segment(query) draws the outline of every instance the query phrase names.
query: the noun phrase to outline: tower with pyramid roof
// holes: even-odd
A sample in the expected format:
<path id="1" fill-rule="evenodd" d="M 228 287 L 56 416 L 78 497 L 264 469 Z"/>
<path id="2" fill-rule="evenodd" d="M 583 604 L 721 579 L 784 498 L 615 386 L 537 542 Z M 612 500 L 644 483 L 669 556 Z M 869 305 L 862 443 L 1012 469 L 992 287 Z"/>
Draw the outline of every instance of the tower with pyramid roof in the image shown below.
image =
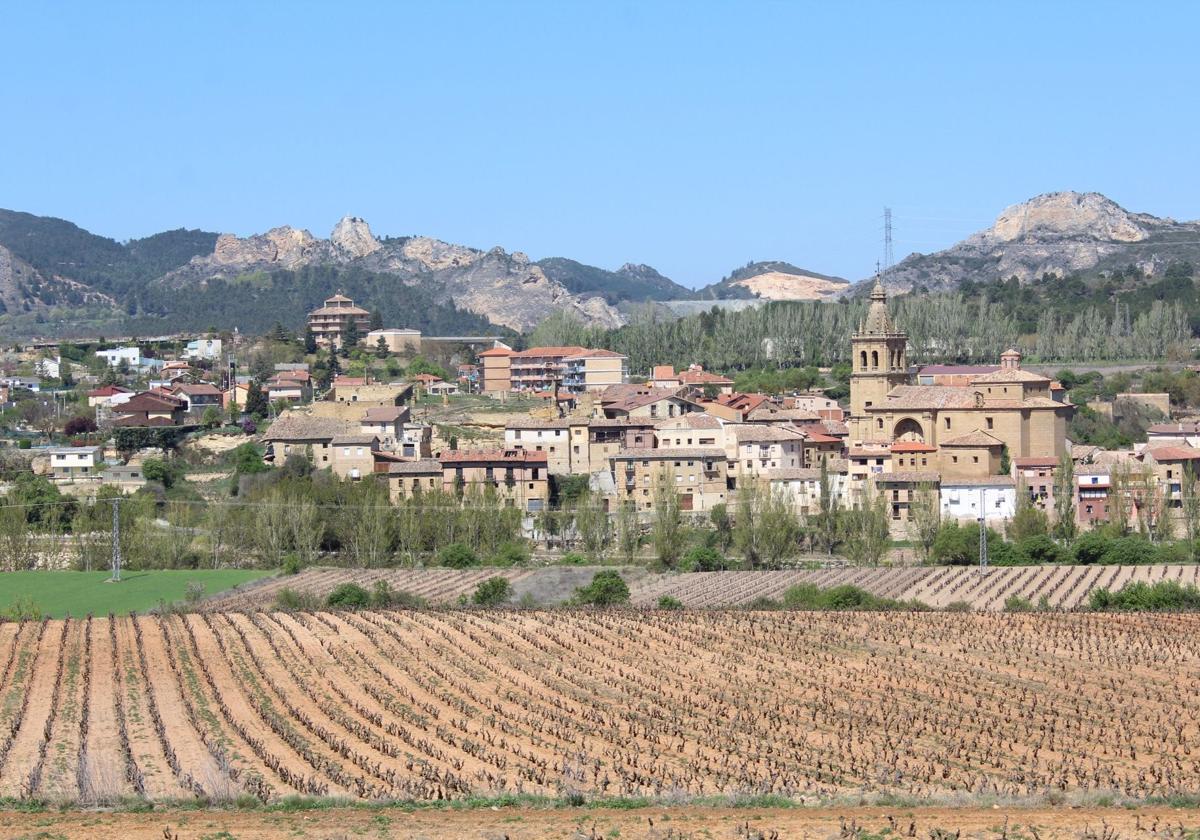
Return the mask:
<path id="1" fill-rule="evenodd" d="M 892 388 L 910 383 L 907 358 L 907 334 L 896 327 L 889 314 L 887 306 L 887 294 L 878 275 L 871 293 L 867 314 L 852 338 L 852 367 L 850 390 L 851 437 L 859 441 L 872 439 L 871 430 L 867 428 L 866 408 L 881 405 Z"/>

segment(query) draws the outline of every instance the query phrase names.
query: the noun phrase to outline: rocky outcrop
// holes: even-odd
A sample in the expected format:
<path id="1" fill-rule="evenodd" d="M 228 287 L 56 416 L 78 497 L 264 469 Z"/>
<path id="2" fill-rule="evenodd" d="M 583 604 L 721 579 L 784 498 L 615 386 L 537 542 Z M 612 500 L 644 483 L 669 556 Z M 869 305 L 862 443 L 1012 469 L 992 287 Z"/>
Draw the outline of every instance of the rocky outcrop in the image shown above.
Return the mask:
<path id="1" fill-rule="evenodd" d="M 354 265 L 375 273 L 396 276 L 397 282 L 410 285 L 431 283 L 443 301 L 487 318 L 494 324 L 527 331 L 555 311 L 572 311 L 588 322 L 611 328 L 623 322 L 616 309 L 598 298 L 571 294 L 562 284 L 551 279 L 522 252 L 509 253 L 498 247 L 486 252 L 425 237 L 381 241 L 374 236 L 365 220 L 348 215 L 338 222 L 327 241 L 314 238 L 308 231 L 287 227 L 276 228 L 264 234 L 242 238 L 227 234 L 218 237 L 212 254 L 192 259 L 187 265 L 168 274 L 160 282 L 182 286 L 259 271 L 294 270 L 311 265 Z"/>
<path id="2" fill-rule="evenodd" d="M 383 246 L 373 235 L 367 222 L 359 217 L 346 216 L 339 221 L 331 233 L 330 242 L 335 254 L 342 260 L 351 260 L 361 258 L 377 251 Z"/>
<path id="3" fill-rule="evenodd" d="M 60 276 L 47 276 L 14 254 L 6 247 L 0 245 L 0 314 L 41 311 L 56 305 L 77 305 L 90 304 L 108 307 L 115 305 L 112 298 L 80 282 Z"/>
<path id="4" fill-rule="evenodd" d="M 194 258 L 192 264 L 198 266 L 208 264 L 243 269 L 271 266 L 278 268 L 291 269 L 302 267 L 317 258 L 321 249 L 318 241 L 306 230 L 283 226 L 274 228 L 263 234 L 242 238 L 229 234 L 219 235 L 212 256 Z"/>
<path id="5" fill-rule="evenodd" d="M 887 287 L 899 290 L 923 289 L 934 290 L 950 289 L 967 279 L 986 281 L 1016 277 L 1023 282 L 1049 274 L 1064 276 L 1076 272 L 1088 274 L 1133 264 L 1152 277 L 1175 259 L 1194 259 L 1199 249 L 1186 243 L 1200 237 L 1200 223 L 1182 222 L 1128 211 L 1099 193 L 1054 192 L 1006 208 L 991 227 L 974 234 L 942 252 L 910 255 L 884 274 Z M 859 290 L 867 288 L 867 280 L 857 286 Z"/>

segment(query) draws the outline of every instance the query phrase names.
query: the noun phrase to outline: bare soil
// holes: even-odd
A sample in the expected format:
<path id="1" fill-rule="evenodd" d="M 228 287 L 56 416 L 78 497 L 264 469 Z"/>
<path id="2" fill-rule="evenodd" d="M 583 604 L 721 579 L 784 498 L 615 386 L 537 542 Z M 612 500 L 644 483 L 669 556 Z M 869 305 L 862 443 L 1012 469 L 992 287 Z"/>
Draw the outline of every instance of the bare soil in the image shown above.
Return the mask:
<path id="1" fill-rule="evenodd" d="M 592 840 L 615 838 L 623 840 L 722 840 L 895 837 L 997 840 L 1165 840 L 1186 840 L 1200 833 L 1200 813 L 1166 807 L 1110 808 L 1091 807 L 983 808 L 890 808 L 748 809 L 709 807 L 670 807 L 627 810 L 502 808 L 465 810 L 335 809 L 285 812 L 225 811 L 156 811 L 149 814 L 75 811 L 43 813 L 0 812 L 0 837 L 16 840 L 92 840 L 99 837 L 138 840 L 349 840 L 356 837 L 419 840 Z"/>

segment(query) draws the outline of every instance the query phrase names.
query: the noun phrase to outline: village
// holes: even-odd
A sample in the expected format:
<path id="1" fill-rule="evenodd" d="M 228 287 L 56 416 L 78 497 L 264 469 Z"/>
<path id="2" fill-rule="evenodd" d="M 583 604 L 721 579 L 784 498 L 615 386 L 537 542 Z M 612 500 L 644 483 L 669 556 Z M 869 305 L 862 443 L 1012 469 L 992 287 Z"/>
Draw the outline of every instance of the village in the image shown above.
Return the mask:
<path id="1" fill-rule="evenodd" d="M 979 523 L 1003 534 L 1021 509 L 1037 510 L 1051 526 L 1069 534 L 1120 518 L 1129 530 L 1169 537 L 1194 526 L 1187 498 L 1200 456 L 1200 421 L 1173 417 L 1168 393 L 1123 393 L 1116 405 L 1141 405 L 1164 420 L 1147 426 L 1146 440 L 1118 450 L 1071 442 L 1067 426 L 1076 409 L 1062 384 L 1022 366 L 1022 353 L 1011 348 L 992 365 L 909 365 L 907 335 L 892 322 L 883 286 L 877 283 L 865 318 L 852 339 L 848 400 L 838 401 L 821 388 L 777 394 L 739 392 L 732 378 L 692 365 L 630 372 L 626 356 L 603 348 L 534 346 L 519 350 L 497 338 L 478 337 L 439 346 L 445 366 L 427 361 L 432 340 L 411 329 L 388 328 L 344 295 L 334 295 L 310 314 L 302 337 L 208 336 L 174 340 L 175 352 L 154 352 L 135 342 L 96 350 L 99 372 L 36 349 L 23 354 L 32 375 L 5 375 L 0 396 L 10 407 L 25 392 L 25 436 L 8 441 L 14 453 L 28 456 L 28 472 L 46 478 L 68 497 L 95 498 L 101 487 L 124 495 L 154 485 L 185 443 L 215 458 L 247 443 L 267 467 L 298 459 L 343 481 L 384 483 L 393 504 L 436 491 L 458 499 L 481 492 L 522 514 L 524 536 L 535 535 L 538 515 L 563 507 L 583 491 L 610 517 L 625 509 L 647 524 L 667 497 L 682 517 L 705 523 L 712 515 L 737 517 L 739 491 L 753 485 L 805 523 L 832 510 L 878 510 L 892 540 L 903 544 L 929 523 Z M 63 383 L 71 383 L 84 408 L 63 423 Z M 254 348 L 263 343 L 297 348 L 287 361 L 272 363 Z M 252 370 L 238 368 L 237 357 L 253 357 Z"/>

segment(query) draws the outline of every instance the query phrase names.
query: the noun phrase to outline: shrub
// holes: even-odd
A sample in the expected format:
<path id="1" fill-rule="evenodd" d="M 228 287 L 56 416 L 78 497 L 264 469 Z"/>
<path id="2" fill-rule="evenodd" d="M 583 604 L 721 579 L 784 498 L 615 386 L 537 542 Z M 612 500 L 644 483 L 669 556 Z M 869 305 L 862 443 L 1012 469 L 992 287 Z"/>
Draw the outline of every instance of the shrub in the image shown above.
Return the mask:
<path id="1" fill-rule="evenodd" d="M 1106 589 L 1097 589 L 1092 591 L 1089 601 L 1089 607 L 1093 610 L 1114 610 L 1135 611 L 1200 610 L 1200 592 L 1195 585 L 1182 586 L 1176 581 L 1161 581 L 1154 584 L 1140 582 L 1127 585 L 1117 593 L 1113 593 Z"/>
<path id="2" fill-rule="evenodd" d="M 1029 612 L 1033 611 L 1033 606 L 1032 602 L 1025 598 L 1015 595 L 1011 595 L 1004 601 L 1004 612 Z"/>
<path id="3" fill-rule="evenodd" d="M 450 568 L 463 569 L 479 565 L 479 560 L 476 554 L 467 546 L 461 543 L 453 543 L 444 547 L 438 554 L 439 564 Z"/>
<path id="4" fill-rule="evenodd" d="M 1080 535 L 1076 540 L 1072 550 L 1076 564 L 1090 565 L 1104 562 L 1104 558 L 1108 550 L 1110 541 L 1100 533 L 1092 531 Z"/>
<path id="5" fill-rule="evenodd" d="M 0 612 L 0 618 L 12 621 L 26 621 L 41 620 L 44 616 L 43 611 L 30 595 L 20 595 L 6 608 Z"/>
<path id="6" fill-rule="evenodd" d="M 1016 543 L 1016 554 L 1030 564 L 1047 564 L 1064 562 L 1069 555 L 1046 534 L 1040 534 L 1028 537 Z"/>
<path id="7" fill-rule="evenodd" d="M 782 604 L 765 596 L 759 596 L 746 605 L 746 609 L 756 611 L 762 611 L 777 610 L 781 608 Z"/>
<path id="8" fill-rule="evenodd" d="M 377 608 L 421 609 L 428 605 L 425 599 L 404 590 L 393 590 L 387 580 L 379 580 L 374 585 L 370 596 L 371 606 Z"/>
<path id="9" fill-rule="evenodd" d="M 959 601 L 949 602 L 943 609 L 942 611 L 954 613 L 970 613 L 974 612 L 973 606 L 968 602 L 959 600 Z"/>
<path id="10" fill-rule="evenodd" d="M 577 552 L 569 552 L 561 557 L 561 563 L 565 565 L 587 565 L 589 561 L 585 556 Z"/>
<path id="11" fill-rule="evenodd" d="M 188 604 L 193 605 L 197 604 L 205 597 L 205 585 L 201 582 L 192 581 L 186 584 L 185 589 L 184 599 Z"/>
<path id="12" fill-rule="evenodd" d="M 577 589 L 574 600 L 577 605 L 606 606 L 628 603 L 630 596 L 630 591 L 626 583 L 616 571 L 606 570 L 596 573 L 588 586 Z"/>
<path id="13" fill-rule="evenodd" d="M 1156 551 L 1155 547 L 1141 536 L 1125 536 L 1112 541 L 1104 555 L 1102 562 L 1106 564 L 1132 565 L 1145 564 L 1153 562 Z"/>
<path id="14" fill-rule="evenodd" d="M 657 602 L 657 608 L 663 610 L 683 610 L 683 605 L 681 601 L 669 595 L 662 595 Z"/>
<path id="15" fill-rule="evenodd" d="M 297 554 L 290 553 L 285 556 L 282 568 L 283 574 L 289 576 L 298 574 L 301 570 L 301 562 Z"/>
<path id="16" fill-rule="evenodd" d="M 528 562 L 530 555 L 528 548 L 523 543 L 513 542 L 502 543 L 491 560 L 491 564 L 496 566 L 507 567 L 524 564 Z"/>
<path id="17" fill-rule="evenodd" d="M 798 584 L 785 591 L 783 598 L 783 606 L 790 609 L 807 610 L 929 610 L 928 606 L 917 601 L 903 602 L 876 596 L 867 591 L 852 585 L 843 585 L 826 589 L 822 589 L 812 584 Z"/>
<path id="18" fill-rule="evenodd" d="M 497 606 L 509 600 L 511 596 L 511 584 L 505 577 L 494 576 L 480 583 L 473 593 L 472 600 L 476 605 L 490 607 Z"/>
<path id="19" fill-rule="evenodd" d="M 288 611 L 296 611 L 315 610 L 318 606 L 317 598 L 311 592 L 295 590 L 289 587 L 285 587 L 276 592 L 275 603 L 277 608 Z"/>
<path id="20" fill-rule="evenodd" d="M 353 583 L 345 583 L 336 587 L 327 597 L 326 602 L 327 606 L 334 608 L 353 609 L 363 608 L 371 605 L 371 595 L 360 585 Z"/>
<path id="21" fill-rule="evenodd" d="M 707 546 L 698 546 L 693 548 L 684 555 L 679 567 L 681 571 L 690 572 L 701 572 L 720 571 L 725 569 L 727 565 L 725 557 L 714 548 Z"/>
<path id="22" fill-rule="evenodd" d="M 1181 564 L 1191 562 L 1191 553 L 1188 544 L 1184 541 L 1164 543 L 1156 547 L 1153 563 L 1158 564 Z"/>
<path id="23" fill-rule="evenodd" d="M 18 441 L 17 447 L 21 450 L 30 450 L 32 447 L 32 440 L 27 438 L 23 438 Z"/>

